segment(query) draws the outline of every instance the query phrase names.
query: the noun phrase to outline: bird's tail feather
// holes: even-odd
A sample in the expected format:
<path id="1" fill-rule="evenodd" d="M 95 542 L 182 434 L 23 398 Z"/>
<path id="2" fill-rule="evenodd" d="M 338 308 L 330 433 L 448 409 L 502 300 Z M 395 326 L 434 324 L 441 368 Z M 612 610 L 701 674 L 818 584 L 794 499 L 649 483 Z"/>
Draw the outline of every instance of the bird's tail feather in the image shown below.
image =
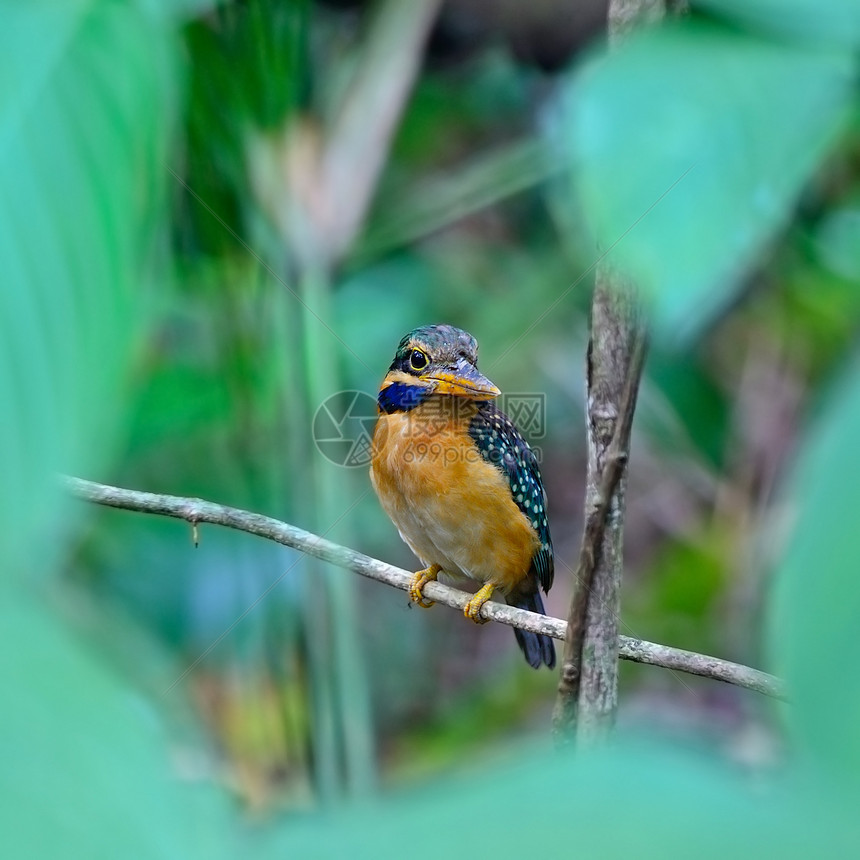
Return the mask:
<path id="1" fill-rule="evenodd" d="M 554 646 L 551 638 L 544 634 L 539 634 L 514 628 L 514 632 L 518 644 L 530 666 L 537 668 L 544 664 L 550 669 L 554 668 L 556 659 Z M 512 597 L 509 603 L 515 607 L 546 615 L 540 593 L 536 590 L 531 594 Z"/>

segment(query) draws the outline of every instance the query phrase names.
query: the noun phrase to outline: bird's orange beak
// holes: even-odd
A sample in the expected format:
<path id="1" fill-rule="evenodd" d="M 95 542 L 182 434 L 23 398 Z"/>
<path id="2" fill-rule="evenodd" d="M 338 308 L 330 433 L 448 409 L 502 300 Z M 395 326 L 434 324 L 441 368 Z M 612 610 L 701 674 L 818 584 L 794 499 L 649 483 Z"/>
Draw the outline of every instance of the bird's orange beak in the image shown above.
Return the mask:
<path id="1" fill-rule="evenodd" d="M 501 392 L 491 381 L 480 373 L 475 367 L 465 360 L 460 360 L 453 371 L 441 371 L 433 373 L 423 379 L 436 383 L 435 393 L 466 397 L 476 400 L 488 400 L 499 396 Z"/>

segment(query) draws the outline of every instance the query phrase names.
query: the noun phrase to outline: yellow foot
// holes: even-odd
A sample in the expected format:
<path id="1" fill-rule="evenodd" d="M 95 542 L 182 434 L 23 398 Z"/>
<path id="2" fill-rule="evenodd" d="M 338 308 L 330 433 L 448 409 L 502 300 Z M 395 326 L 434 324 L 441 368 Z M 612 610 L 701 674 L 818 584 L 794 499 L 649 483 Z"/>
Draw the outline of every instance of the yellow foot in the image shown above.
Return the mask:
<path id="1" fill-rule="evenodd" d="M 467 603 L 464 608 L 464 615 L 479 624 L 487 623 L 489 619 L 480 617 L 481 608 L 490 598 L 496 586 L 491 583 L 486 583 L 482 587 Z"/>
<path id="2" fill-rule="evenodd" d="M 410 599 L 423 608 L 431 608 L 436 602 L 425 598 L 422 592 L 423 587 L 429 582 L 436 580 L 438 574 L 442 569 L 440 565 L 433 564 L 427 568 L 414 573 L 409 590 Z"/>

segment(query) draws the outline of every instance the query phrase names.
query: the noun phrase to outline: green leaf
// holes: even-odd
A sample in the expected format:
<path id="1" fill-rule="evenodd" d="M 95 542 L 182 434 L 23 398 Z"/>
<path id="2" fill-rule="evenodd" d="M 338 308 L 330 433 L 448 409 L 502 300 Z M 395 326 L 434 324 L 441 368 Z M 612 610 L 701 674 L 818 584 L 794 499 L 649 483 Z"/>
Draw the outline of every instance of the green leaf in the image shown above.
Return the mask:
<path id="1" fill-rule="evenodd" d="M 860 5 L 854 0 L 837 0 L 824 4 L 817 0 L 695 0 L 695 5 L 732 19 L 741 26 L 777 36 L 812 43 L 852 46 L 860 45 Z"/>
<path id="2" fill-rule="evenodd" d="M 202 15 L 220 6 L 228 5 L 232 0 L 134 0 L 139 8 L 148 14 L 168 20 L 180 21 Z"/>
<path id="3" fill-rule="evenodd" d="M 688 23 L 638 33 L 614 52 L 585 67 L 570 82 L 563 128 L 571 155 L 577 191 L 600 250 L 610 254 L 654 299 L 655 324 L 667 340 L 691 333 L 729 301 L 765 241 L 786 221 L 804 183 L 821 162 L 842 124 L 850 101 L 854 65 L 851 55 L 769 43 L 731 32 Z"/>
<path id="4" fill-rule="evenodd" d="M 72 638 L 55 620 L 21 594 L 4 587 L 0 610 L 0 629 L 16 647 L 0 647 L 0 670 L 7 696 L 0 712 L 0 787 L 5 801 L 0 807 L 0 827 L 4 835 L 4 852 L 15 857 L 113 857 L 160 858 L 217 857 L 224 847 L 213 824 L 228 811 L 215 809 L 216 795 L 194 795 L 188 785 L 181 785 L 170 772 L 167 740 L 153 707 L 94 659 L 82 643 Z"/>
<path id="5" fill-rule="evenodd" d="M 856 204 L 852 206 L 846 206 L 829 211 L 816 231 L 815 242 L 816 249 L 823 263 L 833 272 L 847 280 L 860 282 L 860 205 Z"/>
<path id="6" fill-rule="evenodd" d="M 847 774 L 858 784 L 860 764 L 860 664 L 855 658 L 860 604 L 860 531 L 857 526 L 860 509 L 860 459 L 857 455 L 857 441 L 860 437 L 860 361 L 856 360 L 839 384 L 832 390 L 819 419 L 811 427 L 791 485 L 793 505 L 790 514 L 793 526 L 776 582 L 769 638 L 774 670 L 784 675 L 791 691 L 791 705 L 785 714 L 801 750 L 831 769 Z"/>
<path id="7" fill-rule="evenodd" d="M 124 380 L 142 317 L 142 297 L 157 239 L 155 213 L 162 200 L 164 147 L 171 106 L 169 37 L 144 15 L 118 3 L 77 1 L 62 4 L 39 2 L 17 5 L 4 19 L 0 44 L 6 67 L 0 90 L 0 266 L 4 276 L 0 300 L 0 395 L 6 419 L 0 424 L 0 515 L 4 524 L 0 554 L 7 566 L 17 567 L 37 533 L 51 528 L 59 510 L 55 471 L 89 471 L 105 460 L 118 434 Z M 48 568 L 46 556 L 61 546 L 54 531 L 52 541 L 41 541 L 43 567 Z"/>
<path id="8" fill-rule="evenodd" d="M 106 463 L 123 427 L 126 376 L 146 313 L 145 293 L 153 277 L 164 199 L 164 155 L 173 112 L 173 38 L 171 32 L 129 3 L 81 2 L 30 2 L 5 11 L 0 46 L 5 60 L 0 93 L 0 268 L 0 395 L 4 419 L 0 424 L 0 500 L 2 573 L 0 667 L 5 701 L 0 712 L 3 805 L 0 813 L 5 851 L 14 856 L 118 857 L 188 857 L 194 852 L 197 802 L 175 779 L 167 746 L 151 707 L 35 600 L 35 571 L 50 570 L 65 544 L 58 470 L 91 472 Z M 212 856 L 222 841 L 213 835 L 202 856 Z"/>
<path id="9" fill-rule="evenodd" d="M 521 749 L 504 764 L 484 764 L 480 775 L 473 770 L 440 784 L 425 786 L 410 796 L 390 797 L 384 805 L 367 804 L 344 814 L 314 817 L 267 836 L 253 856 L 339 858 L 347 845 L 350 858 L 386 858 L 491 857 L 497 860 L 532 857 L 667 858 L 757 858 L 766 844 L 768 856 L 808 858 L 812 845 L 820 856 L 853 856 L 859 845 L 849 820 L 834 820 L 823 807 L 821 798 L 797 793 L 792 799 L 770 785 L 761 791 L 702 756 L 683 754 L 666 746 L 625 744 L 596 753 L 571 754 Z"/>

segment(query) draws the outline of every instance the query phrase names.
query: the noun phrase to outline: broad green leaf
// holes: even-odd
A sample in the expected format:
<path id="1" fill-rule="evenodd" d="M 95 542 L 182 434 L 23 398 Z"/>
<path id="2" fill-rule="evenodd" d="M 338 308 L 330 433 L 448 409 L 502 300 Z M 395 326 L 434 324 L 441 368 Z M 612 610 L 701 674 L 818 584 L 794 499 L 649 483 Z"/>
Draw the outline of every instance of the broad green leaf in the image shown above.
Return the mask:
<path id="1" fill-rule="evenodd" d="M 64 544 L 57 470 L 91 472 L 107 462 L 123 424 L 125 379 L 146 313 L 145 293 L 152 286 L 164 192 L 164 154 L 173 111 L 172 33 L 133 6 L 107 0 L 86 2 L 18 4 L 3 20 L 4 73 L 0 87 L 0 251 L 0 400 L 4 408 L 0 432 L 0 515 L 3 519 L 0 672 L 5 686 L 0 720 L 3 796 L 1 831 L 9 856 L 117 857 L 189 857 L 195 842 L 196 799 L 176 782 L 168 749 L 152 708 L 35 599 L 34 573 L 52 568 Z M 221 839 L 212 841 L 200 856 L 212 856 Z"/>
<path id="2" fill-rule="evenodd" d="M 769 43 L 736 33 L 687 23 L 639 33 L 613 52 L 582 68 L 570 81 L 563 124 L 580 199 L 601 253 L 608 252 L 652 296 L 659 335 L 671 340 L 695 330 L 716 310 L 728 303 L 765 242 L 786 221 L 804 183 L 818 167 L 841 126 L 850 99 L 854 64 L 850 55 Z"/>
<path id="3" fill-rule="evenodd" d="M 852 206 L 846 206 L 829 212 L 816 231 L 815 240 L 816 249 L 822 262 L 832 271 L 847 280 L 860 282 L 860 204 L 856 203 Z"/>
<path id="4" fill-rule="evenodd" d="M 340 815 L 317 816 L 270 835 L 257 846 L 256 857 L 389 858 L 489 857 L 521 860 L 526 857 L 673 858 L 759 858 L 765 845 L 767 856 L 786 858 L 817 856 L 853 856 L 860 845 L 850 819 L 840 821 L 826 811 L 820 799 L 800 788 L 793 797 L 775 787 L 755 785 L 707 759 L 663 746 L 620 744 L 615 749 L 572 757 L 567 753 L 521 750 L 506 763 L 483 763 L 479 771 L 469 768 L 460 778 L 422 787 L 410 794 L 387 799 L 384 805 L 367 804 Z"/>
<path id="5" fill-rule="evenodd" d="M 143 10 L 156 16 L 162 16 L 167 19 L 181 20 L 201 15 L 219 6 L 227 6 L 232 0 L 136 0 L 137 5 Z"/>
<path id="6" fill-rule="evenodd" d="M 0 809 L 0 824 L 6 856 L 87 858 L 104 857 L 167 858 L 218 857 L 225 848 L 218 824 L 229 810 L 217 808 L 219 798 L 187 783 L 181 784 L 171 772 L 170 750 L 158 716 L 151 704 L 130 689 L 127 683 L 97 660 L 83 643 L 76 640 L 50 615 L 14 589 L 5 586 L 0 604 L 0 629 L 16 646 L 0 648 L 0 671 L 6 692 L 4 708 L 0 709 L 0 790 L 4 799 Z"/>
<path id="7" fill-rule="evenodd" d="M 59 508 L 55 472 L 94 469 L 112 448 L 121 419 L 124 376 L 135 347 L 157 234 L 154 214 L 163 194 L 162 165 L 171 107 L 169 38 L 145 16 L 118 3 L 88 2 L 18 4 L 4 19 L 0 41 L 9 60 L 0 83 L 0 268 L 0 394 L 4 415 L 0 428 L 0 515 L 4 523 L 0 554 L 6 567 L 16 567 L 37 535 L 52 537 L 40 543 L 42 570 L 50 567 L 46 558 L 61 545 L 53 524 Z"/>
<path id="8" fill-rule="evenodd" d="M 860 44 L 860 5 L 854 0 L 834 0 L 824 4 L 817 0 L 695 0 L 694 5 L 734 20 L 741 26 L 776 36 L 812 43 L 853 46 Z"/>
<path id="9" fill-rule="evenodd" d="M 791 692 L 791 704 L 785 714 L 800 749 L 828 767 L 849 774 L 860 787 L 860 666 L 855 658 L 860 602 L 860 528 L 860 458 L 857 447 L 860 436 L 860 361 L 856 360 L 821 409 L 820 418 L 811 425 L 792 483 L 790 518 L 792 530 L 776 580 L 769 641 L 774 669 L 785 676 Z"/>

